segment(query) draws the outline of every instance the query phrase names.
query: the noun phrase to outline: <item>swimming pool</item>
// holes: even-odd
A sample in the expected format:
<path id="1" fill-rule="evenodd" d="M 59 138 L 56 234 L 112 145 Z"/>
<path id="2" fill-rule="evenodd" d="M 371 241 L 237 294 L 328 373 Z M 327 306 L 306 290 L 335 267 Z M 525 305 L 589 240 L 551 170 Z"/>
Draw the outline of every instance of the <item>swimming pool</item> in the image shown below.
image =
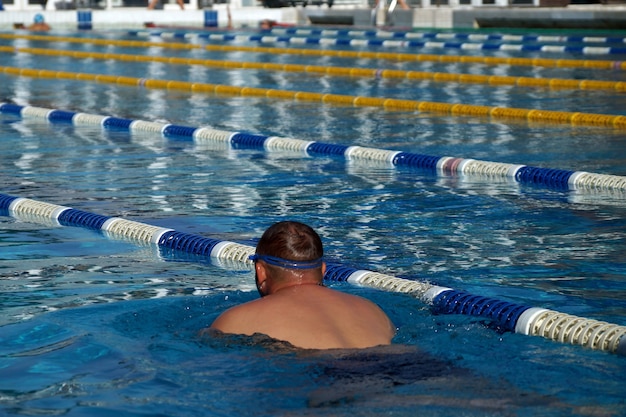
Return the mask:
<path id="1" fill-rule="evenodd" d="M 256 298 L 251 273 L 245 265 L 215 262 L 203 257 L 108 237 L 98 231 L 0 215 L 2 285 L 0 405 L 6 414 L 127 415 L 381 415 L 561 415 L 566 414 L 617 415 L 624 414 L 623 356 L 494 329 L 487 320 L 465 315 L 436 315 L 415 296 L 339 282 L 328 282 L 337 289 L 365 296 L 379 304 L 397 325 L 396 348 L 332 356 L 281 350 L 263 340 L 256 344 L 235 337 L 224 340 L 200 339 L 196 333 L 229 306 Z M 442 173 L 432 169 L 294 151 L 276 151 L 161 135 L 148 129 L 103 128 L 97 124 L 50 123 L 46 118 L 0 112 L 3 193 L 251 246 L 273 221 L 290 218 L 309 223 L 321 233 L 329 261 L 508 301 L 624 325 L 626 315 L 624 191 L 619 189 L 578 189 L 523 183 L 504 177 Z M 239 94 L 216 94 L 111 82 L 0 73 L 0 102 L 108 116 L 351 146 L 624 176 L 624 128 L 450 114 Z M 4 66 L 330 94 L 617 115 L 626 115 L 623 90 L 556 88 L 398 78 L 335 75 L 308 72 L 229 68 L 118 59 L 2 52 Z M 143 47 L 112 45 L 116 40 L 146 40 L 142 33 L 108 32 L 70 35 L 72 39 L 2 38 L 2 46 L 121 54 L 410 71 L 624 82 L 624 70 L 452 62 L 387 60 L 287 53 L 293 46 L 277 41 L 271 53 L 174 47 L 178 44 L 202 45 L 208 40 L 151 34 Z M 463 55 L 617 61 L 624 57 L 536 51 L 466 50 Z M 298 44 L 302 49 L 429 53 L 452 57 L 460 51 L 436 48 L 353 45 Z M 259 46 L 249 39 L 216 45 Z M 109 39 L 107 46 L 89 41 L 93 38 Z"/>

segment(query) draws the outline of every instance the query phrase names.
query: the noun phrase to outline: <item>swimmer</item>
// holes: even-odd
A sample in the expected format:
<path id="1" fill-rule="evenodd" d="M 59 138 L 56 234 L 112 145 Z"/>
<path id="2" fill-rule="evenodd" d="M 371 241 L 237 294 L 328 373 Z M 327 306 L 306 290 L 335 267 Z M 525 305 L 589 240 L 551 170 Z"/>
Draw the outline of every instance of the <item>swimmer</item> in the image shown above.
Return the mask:
<path id="1" fill-rule="evenodd" d="M 273 28 L 276 24 L 277 22 L 273 20 L 268 19 L 264 19 L 259 22 L 259 28 L 263 30 L 269 30 Z"/>
<path id="2" fill-rule="evenodd" d="M 34 16 L 34 20 L 33 24 L 30 25 L 26 28 L 31 31 L 48 31 L 52 28 L 45 22 L 43 15 L 39 13 L 38 13 Z"/>
<path id="3" fill-rule="evenodd" d="M 151 10 L 155 9 L 156 5 L 157 7 L 158 0 L 150 0 L 148 5 L 148 9 Z M 181 10 L 183 10 L 185 9 L 183 0 L 176 0 Z"/>
<path id="4" fill-rule="evenodd" d="M 252 336 L 259 333 L 281 341 L 285 341 L 298 348 L 313 349 L 364 348 L 390 344 L 395 332 L 395 328 L 388 317 L 378 306 L 366 299 L 327 288 L 322 283 L 326 265 L 323 261 L 323 247 L 319 235 L 310 227 L 299 222 L 285 221 L 273 225 L 264 232 L 256 248 L 256 254 L 251 257 L 255 263 L 255 281 L 261 298 L 232 308 L 221 314 L 209 328 L 224 333 Z"/>
<path id="5" fill-rule="evenodd" d="M 284 28 L 291 27 L 295 26 L 295 25 L 287 23 L 281 23 L 274 20 L 268 19 L 264 19 L 259 22 L 259 29 L 264 30 L 270 30 L 276 27 L 279 28 Z"/>

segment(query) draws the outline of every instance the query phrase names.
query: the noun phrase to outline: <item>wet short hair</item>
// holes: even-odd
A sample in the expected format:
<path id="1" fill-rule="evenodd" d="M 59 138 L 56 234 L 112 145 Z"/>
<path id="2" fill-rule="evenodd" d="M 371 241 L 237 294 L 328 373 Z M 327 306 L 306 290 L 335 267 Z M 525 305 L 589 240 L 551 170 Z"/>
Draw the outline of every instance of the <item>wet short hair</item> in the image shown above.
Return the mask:
<path id="1" fill-rule="evenodd" d="M 256 253 L 260 255 L 269 255 L 295 261 L 306 261 L 318 259 L 323 256 L 323 246 L 320 236 L 309 225 L 294 221 L 281 221 L 270 226 L 264 233 L 258 243 L 256 249 Z"/>

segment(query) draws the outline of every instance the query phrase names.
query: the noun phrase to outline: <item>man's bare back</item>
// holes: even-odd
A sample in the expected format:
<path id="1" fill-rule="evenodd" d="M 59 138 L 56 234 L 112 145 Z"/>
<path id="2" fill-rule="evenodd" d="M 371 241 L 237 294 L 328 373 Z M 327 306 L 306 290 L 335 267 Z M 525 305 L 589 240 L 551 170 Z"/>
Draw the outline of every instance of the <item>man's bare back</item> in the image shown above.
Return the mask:
<path id="1" fill-rule="evenodd" d="M 249 335 L 260 333 L 275 339 L 288 342 L 296 347 L 310 349 L 363 348 L 390 344 L 395 332 L 393 325 L 384 312 L 373 303 L 363 298 L 330 289 L 321 285 L 326 266 L 321 259 L 323 252 L 319 236 L 308 226 L 295 222 L 281 222 L 270 227 L 259 241 L 255 266 L 256 283 L 262 298 L 229 309 L 215 320 L 211 328 L 227 333 Z"/>
<path id="2" fill-rule="evenodd" d="M 250 335 L 261 333 L 278 340 L 286 341 L 297 347 L 312 349 L 351 348 L 362 348 L 389 344 L 394 334 L 394 329 L 390 321 L 381 309 L 366 299 L 337 291 L 314 284 L 309 284 L 290 287 L 246 304 L 232 308 L 220 316 L 210 327 L 228 333 Z"/>

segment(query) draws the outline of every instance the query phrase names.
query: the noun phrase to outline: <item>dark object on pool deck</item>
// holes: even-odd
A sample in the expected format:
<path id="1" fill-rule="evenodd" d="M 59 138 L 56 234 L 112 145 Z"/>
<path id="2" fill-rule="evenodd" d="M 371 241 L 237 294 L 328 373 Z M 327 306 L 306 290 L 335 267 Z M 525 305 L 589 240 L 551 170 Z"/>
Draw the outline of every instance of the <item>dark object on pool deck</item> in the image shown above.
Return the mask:
<path id="1" fill-rule="evenodd" d="M 538 19 L 516 18 L 476 18 L 477 25 L 481 28 L 524 28 L 547 29 L 609 29 L 616 30 L 626 28 L 626 16 L 615 15 L 614 18 L 586 19 L 558 19 L 544 18 Z"/>
<path id="2" fill-rule="evenodd" d="M 626 29 L 626 14 L 619 11 L 598 7 L 574 9 L 559 7 L 558 0 L 542 0 L 541 7 L 535 8 L 508 8 L 465 10 L 455 11 L 455 20 L 462 21 L 466 23 L 474 22 L 479 28 L 520 28 L 553 29 Z M 625 0 L 620 0 L 623 5 Z"/>
<path id="3" fill-rule="evenodd" d="M 308 17 L 312 24 L 329 25 L 354 25 L 354 17 L 345 15 L 309 15 Z"/>
<path id="4" fill-rule="evenodd" d="M 301 6 L 305 7 L 308 5 L 320 6 L 326 3 L 330 9 L 335 1 L 333 0 L 262 0 L 262 3 L 265 8 L 273 8 L 292 7 Z"/>

